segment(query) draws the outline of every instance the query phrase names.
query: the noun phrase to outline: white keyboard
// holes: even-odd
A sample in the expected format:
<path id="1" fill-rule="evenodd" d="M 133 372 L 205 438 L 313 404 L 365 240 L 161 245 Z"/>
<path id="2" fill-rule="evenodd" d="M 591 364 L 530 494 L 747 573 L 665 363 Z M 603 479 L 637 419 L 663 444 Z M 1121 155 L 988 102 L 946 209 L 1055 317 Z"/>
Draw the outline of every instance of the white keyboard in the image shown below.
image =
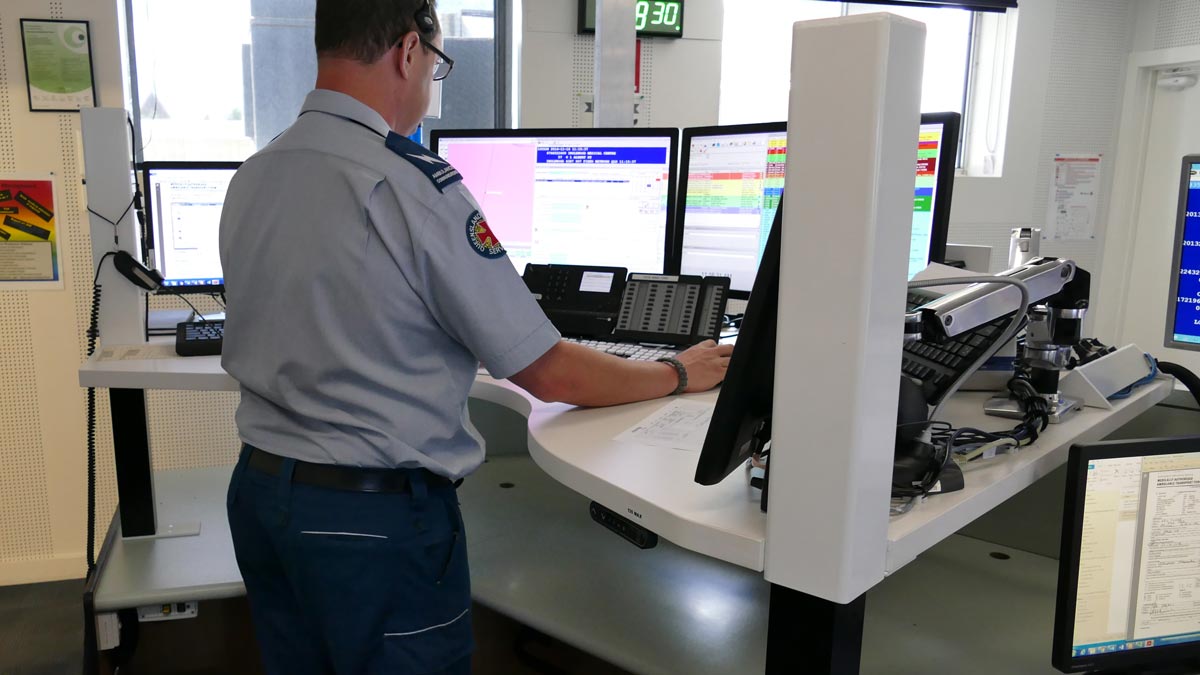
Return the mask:
<path id="1" fill-rule="evenodd" d="M 564 338 L 565 341 L 581 345 L 613 355 L 640 361 L 654 361 L 663 357 L 672 357 L 677 355 L 680 351 L 666 348 L 649 347 L 635 343 L 614 342 L 574 338 Z"/>

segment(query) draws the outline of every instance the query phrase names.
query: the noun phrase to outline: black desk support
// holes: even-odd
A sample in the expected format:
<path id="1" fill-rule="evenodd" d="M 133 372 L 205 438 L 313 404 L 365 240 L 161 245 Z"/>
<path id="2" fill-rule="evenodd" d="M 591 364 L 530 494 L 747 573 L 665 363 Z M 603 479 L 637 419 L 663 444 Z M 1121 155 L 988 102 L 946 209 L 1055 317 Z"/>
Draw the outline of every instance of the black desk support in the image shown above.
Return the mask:
<path id="1" fill-rule="evenodd" d="M 847 605 L 842 605 L 772 583 L 771 587 L 767 639 L 766 674 L 771 675 L 789 673 L 816 673 L 832 675 L 855 675 L 859 673 L 866 598 L 865 593 Z"/>
<path id="2" fill-rule="evenodd" d="M 147 536 L 156 534 L 156 517 L 145 398 L 145 392 L 141 389 L 109 389 L 110 402 L 121 529 L 122 537 Z"/>

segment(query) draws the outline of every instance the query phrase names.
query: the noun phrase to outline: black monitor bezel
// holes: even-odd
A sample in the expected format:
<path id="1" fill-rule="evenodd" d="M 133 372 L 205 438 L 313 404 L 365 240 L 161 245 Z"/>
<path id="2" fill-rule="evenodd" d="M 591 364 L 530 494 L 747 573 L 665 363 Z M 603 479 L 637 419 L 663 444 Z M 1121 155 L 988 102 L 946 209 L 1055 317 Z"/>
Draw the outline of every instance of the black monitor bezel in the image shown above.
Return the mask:
<path id="1" fill-rule="evenodd" d="M 552 136 L 583 138 L 646 137 L 668 137 L 670 141 L 666 215 L 666 226 L 664 234 L 662 270 L 629 270 L 638 273 L 668 273 L 671 265 L 671 247 L 675 238 L 676 220 L 676 189 L 679 172 L 679 129 L 663 127 L 632 127 L 628 128 L 543 128 L 499 129 L 436 129 L 431 131 L 429 145 L 432 151 L 440 156 L 439 145 L 442 138 L 512 138 Z"/>
<path id="2" fill-rule="evenodd" d="M 146 239 L 148 249 L 143 251 L 143 261 L 146 261 L 150 251 L 156 249 L 156 242 L 160 241 L 161 232 L 156 229 L 158 227 L 154 214 L 155 205 L 150 187 L 150 172 L 157 170 L 237 170 L 243 163 L 238 161 L 146 161 L 137 166 L 146 217 L 146 231 L 150 234 Z M 164 286 L 156 292 L 175 295 L 182 294 L 211 294 L 224 292 L 224 271 L 222 270 L 222 283 L 215 285 L 210 284 L 185 286 Z M 155 267 L 162 263 L 155 256 Z"/>
<path id="3" fill-rule="evenodd" d="M 944 263 L 947 244 L 957 156 L 960 139 L 961 115 L 956 112 L 921 113 L 920 125 L 937 124 L 942 125 L 943 134 L 936 179 L 936 199 L 934 204 L 928 262 Z M 682 136 L 679 180 L 676 201 L 676 235 L 671 247 L 672 259 L 668 274 L 680 274 L 682 267 L 682 248 L 686 225 L 686 195 L 688 178 L 690 171 L 690 151 L 692 138 L 700 137 L 745 134 L 776 133 L 788 130 L 786 121 L 762 123 L 684 128 Z M 751 293 L 731 288 L 729 298 L 747 299 Z M 948 157 L 952 161 L 946 162 L 940 160 Z"/>
<path id="4" fill-rule="evenodd" d="M 681 152 L 679 180 L 677 184 L 676 211 L 675 220 L 677 224 L 675 237 L 671 245 L 672 257 L 668 274 L 681 274 L 683 241 L 684 235 L 687 184 L 690 167 L 690 150 L 692 140 L 698 137 L 787 132 L 787 125 L 785 121 L 775 122 L 716 126 L 692 127 L 683 129 L 681 144 Z M 734 290 L 731 286 L 728 298 L 746 300 L 750 295 L 749 291 Z"/>
<path id="5" fill-rule="evenodd" d="M 715 485 L 724 480 L 749 458 L 753 449 L 751 442 L 760 423 L 771 416 L 773 410 L 774 374 L 777 334 L 777 315 L 782 228 L 783 198 L 776 212 L 739 331 L 724 381 L 720 389 L 697 463 L 694 481 L 702 485 Z"/>
<path id="6" fill-rule="evenodd" d="M 1164 347 L 1194 351 L 1200 351 L 1200 343 L 1179 342 L 1174 339 L 1174 327 L 1178 305 L 1179 275 L 1186 224 L 1187 201 L 1189 194 L 1191 164 L 1200 164 L 1200 154 L 1191 154 L 1183 157 L 1178 198 L 1176 224 L 1174 236 L 1172 264 L 1169 273 L 1170 294 L 1168 300 L 1164 337 Z"/>
<path id="7" fill-rule="evenodd" d="M 1051 661 L 1053 666 L 1063 672 L 1071 673 L 1114 668 L 1183 662 L 1200 657 L 1200 642 L 1076 657 L 1071 656 L 1074 625 L 1084 510 L 1083 500 L 1086 493 L 1087 466 L 1090 461 L 1105 459 L 1193 453 L 1200 452 L 1200 436 L 1122 440 L 1073 445 L 1070 449 L 1067 462 L 1067 478 L 1059 561 L 1059 568 Z"/>
<path id="8" fill-rule="evenodd" d="M 941 124 L 943 128 L 943 135 L 936 180 L 936 198 L 932 215 L 933 220 L 928 262 L 944 263 L 949 227 L 961 127 L 961 114 L 956 112 L 921 113 L 920 125 Z M 948 162 L 939 161 L 943 158 L 950 158 Z"/>

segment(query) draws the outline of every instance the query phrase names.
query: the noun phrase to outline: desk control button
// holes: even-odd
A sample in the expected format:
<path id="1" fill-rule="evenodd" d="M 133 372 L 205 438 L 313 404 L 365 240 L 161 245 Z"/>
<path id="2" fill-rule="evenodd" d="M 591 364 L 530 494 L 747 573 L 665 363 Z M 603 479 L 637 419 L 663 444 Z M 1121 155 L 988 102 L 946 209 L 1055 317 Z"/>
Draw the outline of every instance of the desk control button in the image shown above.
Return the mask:
<path id="1" fill-rule="evenodd" d="M 639 548 L 646 549 L 655 547 L 658 542 L 658 536 L 653 532 L 635 523 L 627 518 L 593 500 L 588 508 L 592 519 L 620 536 Z"/>

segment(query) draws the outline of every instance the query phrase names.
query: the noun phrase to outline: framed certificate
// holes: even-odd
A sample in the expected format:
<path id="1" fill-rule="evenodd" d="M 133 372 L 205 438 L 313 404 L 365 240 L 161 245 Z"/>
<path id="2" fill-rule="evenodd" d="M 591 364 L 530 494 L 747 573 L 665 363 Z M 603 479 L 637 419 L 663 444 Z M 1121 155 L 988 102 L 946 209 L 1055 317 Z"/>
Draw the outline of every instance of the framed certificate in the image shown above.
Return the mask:
<path id="1" fill-rule="evenodd" d="M 90 45 L 90 27 L 87 21 L 24 18 L 20 20 L 30 111 L 73 112 L 85 107 L 95 107 L 97 102 Z"/>

